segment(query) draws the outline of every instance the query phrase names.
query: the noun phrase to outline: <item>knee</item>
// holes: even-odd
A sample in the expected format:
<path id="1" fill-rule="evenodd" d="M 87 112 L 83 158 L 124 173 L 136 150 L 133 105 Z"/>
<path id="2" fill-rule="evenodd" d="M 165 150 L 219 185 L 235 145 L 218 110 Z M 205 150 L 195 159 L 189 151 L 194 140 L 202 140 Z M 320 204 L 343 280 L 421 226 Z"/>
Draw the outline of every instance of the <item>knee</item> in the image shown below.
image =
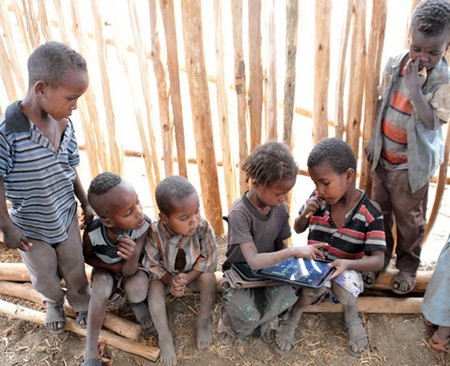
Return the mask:
<path id="1" fill-rule="evenodd" d="M 113 288 L 114 282 L 113 278 L 110 273 L 103 271 L 99 271 L 101 272 L 96 273 L 93 280 L 92 285 L 92 297 L 96 297 L 102 299 L 108 299 L 110 296 Z"/>
<path id="2" fill-rule="evenodd" d="M 216 286 L 216 281 L 215 274 L 210 272 L 203 272 L 198 278 L 198 282 L 200 286 L 200 289 L 204 287 L 213 288 L 217 287 Z"/>
<path id="3" fill-rule="evenodd" d="M 306 305 L 306 304 L 309 305 L 313 303 L 323 294 L 327 291 L 327 287 L 322 287 L 318 289 L 308 288 L 304 288 L 301 290 L 300 299 L 302 303 Z"/>

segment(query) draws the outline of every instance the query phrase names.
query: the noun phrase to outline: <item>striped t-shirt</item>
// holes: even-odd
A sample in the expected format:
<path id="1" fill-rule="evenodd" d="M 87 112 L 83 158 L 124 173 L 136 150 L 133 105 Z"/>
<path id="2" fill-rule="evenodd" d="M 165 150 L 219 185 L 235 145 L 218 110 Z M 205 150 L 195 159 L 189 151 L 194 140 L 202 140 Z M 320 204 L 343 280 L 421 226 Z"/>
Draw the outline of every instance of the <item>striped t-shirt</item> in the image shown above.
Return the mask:
<path id="1" fill-rule="evenodd" d="M 79 164 L 79 155 L 73 126 L 70 120 L 64 132 L 59 149 L 55 151 L 52 145 L 42 133 L 20 110 L 18 101 L 7 107 L 5 115 L 0 117 L 0 175 L 4 180 L 5 198 L 10 201 L 12 207 L 9 213 L 12 221 L 28 238 L 43 241 L 50 244 L 57 244 L 67 239 L 67 229 L 76 213 L 77 207 L 74 191 L 74 182 L 76 175 L 74 168 Z"/>
<path id="2" fill-rule="evenodd" d="M 102 261 L 108 264 L 112 264 L 120 262 L 123 259 L 117 254 L 118 250 L 118 243 L 115 243 L 108 239 L 106 228 L 102 223 L 100 218 L 96 218 L 92 223 L 87 226 L 86 231 L 90 240 L 94 254 Z M 143 226 L 137 229 L 128 230 L 124 232 L 128 237 L 135 241 L 148 231 L 151 221 L 146 215 L 145 218 L 145 222 Z"/>
<path id="3" fill-rule="evenodd" d="M 409 93 L 403 77 L 403 71 L 407 58 L 404 62 L 400 69 L 399 77 L 396 81 L 389 107 L 382 122 L 382 138 L 381 163 L 383 167 L 389 170 L 406 169 L 408 164 L 407 153 L 407 125 L 412 113 L 412 104 L 409 99 Z"/>
<path id="4" fill-rule="evenodd" d="M 336 258 L 353 259 L 361 258 L 366 254 L 375 251 L 386 251 L 385 233 L 382 213 L 376 208 L 366 194 L 362 191 L 362 196 L 358 203 L 347 216 L 346 220 L 342 227 L 337 228 L 331 217 L 330 208 L 328 204 L 322 209 L 317 210 L 309 219 L 309 225 L 308 244 L 326 243 L 330 246 L 325 249 L 325 255 L 332 259 Z M 303 211 L 304 207 L 300 210 L 300 214 Z"/>

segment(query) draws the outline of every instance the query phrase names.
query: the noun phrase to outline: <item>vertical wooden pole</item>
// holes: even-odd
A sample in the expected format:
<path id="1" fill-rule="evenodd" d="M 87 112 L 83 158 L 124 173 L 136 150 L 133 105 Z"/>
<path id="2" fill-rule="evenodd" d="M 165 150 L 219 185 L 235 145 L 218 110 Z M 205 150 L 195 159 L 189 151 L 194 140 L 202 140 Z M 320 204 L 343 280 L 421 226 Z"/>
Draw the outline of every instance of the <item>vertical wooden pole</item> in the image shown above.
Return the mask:
<path id="1" fill-rule="evenodd" d="M 347 10 L 342 31 L 340 45 L 338 69 L 337 83 L 335 84 L 337 85 L 335 97 L 336 101 L 335 132 L 335 137 L 343 138 L 344 128 L 344 91 L 346 78 L 346 74 L 345 70 L 347 54 L 348 40 L 349 36 L 353 5 L 353 0 L 347 0 Z"/>
<path id="2" fill-rule="evenodd" d="M 242 33 L 242 0 L 231 0 L 231 7 L 233 30 L 234 60 L 234 67 L 235 83 L 237 99 L 237 107 L 238 111 L 237 115 L 238 121 L 239 145 L 239 165 L 241 168 L 248 154 L 247 129 L 246 87 L 246 80 Z M 240 168 L 239 179 L 240 194 L 242 195 L 247 189 L 245 173 Z"/>
<path id="3" fill-rule="evenodd" d="M 407 49 L 409 48 L 409 44 L 410 24 L 410 16 L 413 12 L 416 6 L 419 4 L 420 0 L 413 0 L 411 1 L 410 14 L 407 19 L 407 24 L 405 32 L 404 48 Z"/>
<path id="4" fill-rule="evenodd" d="M 36 20 L 37 18 L 34 12 L 33 4 L 31 0 L 22 0 L 22 5 L 23 5 L 28 33 L 31 43 L 33 49 L 38 47 L 40 43 L 40 36 L 39 31 Z"/>
<path id="5" fill-rule="evenodd" d="M 18 95 L 10 66 L 10 61 L 7 55 L 7 51 L 3 42 L 3 37 L 1 37 L 0 42 L 0 74 L 3 81 L 7 96 L 10 101 L 18 100 Z"/>
<path id="6" fill-rule="evenodd" d="M 234 160 L 231 153 L 231 147 L 230 132 L 228 114 L 228 85 L 225 74 L 225 60 L 226 54 L 224 50 L 223 30 L 222 23 L 222 9 L 220 0 L 214 0 L 215 33 L 216 59 L 217 65 L 217 100 L 221 138 L 223 166 L 224 176 L 225 182 L 228 211 L 230 210 L 233 203 L 237 199 L 236 184 L 236 172 Z"/>
<path id="7" fill-rule="evenodd" d="M 221 203 L 218 184 L 217 169 L 214 149 L 208 84 L 203 46 L 202 21 L 200 0 L 182 0 L 182 12 L 183 34 L 189 89 L 192 111 L 192 117 L 196 144 L 198 168 L 199 172 L 202 195 L 206 216 L 217 234 L 223 234 L 223 225 Z"/>
<path id="8" fill-rule="evenodd" d="M 292 127 L 295 97 L 296 75 L 296 61 L 297 47 L 298 25 L 298 0 L 286 0 L 286 71 L 284 89 L 284 109 L 283 132 L 283 142 L 292 148 L 293 147 L 292 134 Z"/>
<path id="9" fill-rule="evenodd" d="M 152 46 L 153 66 L 157 84 L 158 99 L 160 122 L 164 162 L 165 176 L 171 176 L 173 173 L 173 164 L 174 160 L 173 155 L 173 123 L 169 115 L 169 98 L 165 72 L 160 53 L 160 45 L 158 32 L 156 6 L 156 0 L 149 0 L 150 23 L 151 41 Z"/>
<path id="10" fill-rule="evenodd" d="M 155 192 L 156 185 L 153 167 L 152 154 L 148 144 L 147 133 L 146 133 L 141 111 L 142 97 L 141 93 L 137 93 L 138 86 L 133 82 L 126 57 L 127 49 L 123 42 L 123 38 L 120 33 L 120 29 L 117 27 L 113 27 L 114 32 L 115 44 L 118 58 L 124 72 L 129 83 L 130 90 L 132 95 L 133 107 L 143 153 L 144 164 L 146 172 L 147 181 L 151 192 Z M 114 11 L 114 15 L 115 23 L 119 24 L 120 20 L 123 16 L 115 6 Z M 157 217 L 157 206 L 153 205 L 155 217 Z M 155 195 L 151 194 L 152 200 Z"/>
<path id="11" fill-rule="evenodd" d="M 110 89 L 109 77 L 108 72 L 106 58 L 107 51 L 105 46 L 105 42 L 103 34 L 103 23 L 101 18 L 98 4 L 98 0 L 91 1 L 91 7 L 94 24 L 94 33 L 96 44 L 97 55 L 102 85 L 102 92 L 106 115 L 108 141 L 109 147 L 109 166 L 111 171 L 119 175 L 122 175 L 123 167 L 122 155 L 117 144 L 116 127 L 116 122 Z"/>
<path id="12" fill-rule="evenodd" d="M 63 42 L 68 43 L 69 43 L 69 38 L 66 29 L 64 20 L 64 16 L 60 0 L 53 0 L 54 5 L 56 14 L 57 14 L 58 20 L 58 28 L 60 31 Z"/>
<path id="13" fill-rule="evenodd" d="M 378 93 L 377 91 L 380 80 L 381 61 L 384 42 L 387 14 L 387 5 L 386 0 L 372 0 L 372 16 L 367 61 L 367 70 L 370 70 L 366 77 L 365 87 L 364 118 L 364 123 L 362 143 L 363 150 L 369 141 L 372 135 L 374 121 L 376 117 L 378 102 Z M 361 172 L 359 186 L 369 194 L 371 190 L 370 165 L 363 152 L 362 157 Z"/>
<path id="14" fill-rule="evenodd" d="M 317 0 L 316 4 L 315 19 L 316 34 L 315 37 L 315 66 L 314 89 L 313 126 L 313 142 L 316 143 L 323 138 L 328 137 L 328 105 L 327 101 L 328 95 L 330 56 L 330 34 L 331 12 L 331 0 Z"/>
<path id="15" fill-rule="evenodd" d="M 359 0 L 354 3 L 355 15 L 352 38 L 352 44 L 351 61 L 350 74 L 352 77 L 349 87 L 349 101 L 346 130 L 346 139 L 353 151 L 357 159 L 359 159 L 359 144 L 361 132 L 360 130 L 364 89 L 366 62 L 366 38 L 365 34 L 366 6 L 366 0 Z"/>
<path id="16" fill-rule="evenodd" d="M 109 171 L 109 161 L 107 157 L 108 152 L 104 138 L 97 110 L 98 106 L 96 102 L 95 94 L 91 85 L 86 91 L 82 98 L 86 101 L 86 105 L 89 117 L 82 119 L 83 127 L 83 131 L 87 142 L 88 141 L 92 141 L 86 138 L 88 134 L 93 135 L 95 143 L 94 151 L 98 154 L 98 160 L 99 168 L 91 167 L 91 172 L 98 170 L 101 171 Z M 76 38 L 79 52 L 87 59 L 89 54 L 86 44 L 85 38 L 83 36 L 84 33 L 81 24 L 79 12 L 76 0 L 71 0 L 71 10 L 73 30 L 72 30 Z"/>
<path id="17" fill-rule="evenodd" d="M 44 39 L 48 41 L 53 40 L 51 33 L 50 27 L 47 16 L 46 11 L 44 0 L 38 0 L 38 18 L 40 23 L 41 29 Z"/>
<path id="18" fill-rule="evenodd" d="M 170 84 L 170 94 L 175 130 L 175 136 L 177 149 L 178 165 L 179 174 L 187 178 L 188 177 L 187 168 L 185 147 L 184 134 L 181 93 L 180 88 L 178 59 L 177 40 L 174 13 L 174 9 L 173 0 L 161 0 L 159 2 L 162 15 L 166 42 L 168 68 Z"/>
<path id="19" fill-rule="evenodd" d="M 138 13 L 135 0 L 129 0 L 129 8 L 132 31 L 133 32 L 134 44 L 140 72 L 140 78 L 142 93 L 144 97 L 146 115 L 148 131 L 150 142 L 151 155 L 153 164 L 154 174 L 157 184 L 160 180 L 159 161 L 156 140 L 152 123 L 153 118 L 152 115 L 152 98 L 150 94 L 150 87 L 149 82 L 150 78 L 147 65 L 147 59 L 144 45 L 141 36 L 141 29 L 139 22 Z"/>
<path id="20" fill-rule="evenodd" d="M 32 50 L 32 47 L 30 43 L 30 39 L 27 34 L 27 26 L 24 22 L 23 12 L 22 11 L 17 1 L 13 1 L 11 5 L 12 5 L 13 11 L 15 15 L 16 20 L 19 27 L 22 35 L 22 39 L 26 48 L 27 54 L 27 55 L 31 54 Z"/>
<path id="21" fill-rule="evenodd" d="M 268 126 L 266 135 L 268 140 L 277 141 L 278 137 L 277 128 L 277 74 L 276 53 L 277 55 L 276 42 L 275 7 L 275 0 L 270 0 L 265 3 L 268 9 L 268 22 L 267 26 L 268 30 L 268 42 L 267 51 L 268 58 L 267 56 L 268 67 L 266 100 L 267 118 L 266 124 Z"/>
<path id="22" fill-rule="evenodd" d="M 262 98 L 263 78 L 261 54 L 261 0 L 248 0 L 249 37 L 249 83 L 248 100 L 250 119 L 250 142 L 251 150 L 261 144 L 262 120 Z"/>

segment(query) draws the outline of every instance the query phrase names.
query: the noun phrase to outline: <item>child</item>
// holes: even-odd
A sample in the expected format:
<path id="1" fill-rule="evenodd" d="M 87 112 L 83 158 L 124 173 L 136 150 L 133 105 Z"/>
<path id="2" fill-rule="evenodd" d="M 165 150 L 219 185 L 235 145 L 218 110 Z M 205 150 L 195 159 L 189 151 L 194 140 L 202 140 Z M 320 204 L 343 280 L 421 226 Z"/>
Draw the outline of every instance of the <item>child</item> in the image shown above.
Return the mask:
<path id="1" fill-rule="evenodd" d="M 4 235 L 4 243 L 9 248 L 17 248 L 30 273 L 31 281 L 35 289 L 43 295 L 47 310 L 46 317 L 46 328 L 51 333 L 62 333 L 65 328 L 64 298 L 66 294 L 71 307 L 78 313 L 77 320 L 79 325 L 85 327 L 89 298 L 89 289 L 85 273 L 80 234 L 77 217 L 77 196 L 83 212 L 82 226 L 91 222 L 93 214 L 75 168 L 79 162 L 77 143 L 70 116 L 77 107 L 77 100 L 88 88 L 88 74 L 85 59 L 66 45 L 58 42 L 48 42 L 38 47 L 28 59 L 29 86 L 24 100 L 15 102 L 7 107 L 5 115 L 0 117 L 0 228 Z M 8 215 L 6 200 L 10 201 L 11 209 Z M 65 281 L 67 290 L 61 287 L 61 277 Z"/>
<path id="2" fill-rule="evenodd" d="M 251 189 L 235 202 L 229 214 L 228 246 L 223 271 L 230 270 L 232 263 L 245 262 L 254 270 L 269 267 L 291 257 L 315 258 L 323 256 L 317 248 L 305 246 L 288 248 L 283 241 L 291 236 L 288 211 L 285 202 L 296 181 L 298 167 L 286 145 L 276 142 L 269 142 L 258 147 L 248 156 L 242 168 L 251 184 Z M 226 345 L 230 345 L 237 336 L 243 338 L 258 331 L 263 340 L 269 342 L 273 340 L 273 331 L 277 329 L 279 315 L 290 308 L 298 299 L 295 289 L 289 285 L 271 286 L 241 289 L 233 288 L 224 284 L 223 302 L 225 311 L 219 320 L 218 331 L 219 340 Z M 287 332 L 282 324 L 277 333 L 277 337 L 282 338 Z M 288 337 L 290 344 L 293 344 L 293 335 Z"/>
<path id="3" fill-rule="evenodd" d="M 450 355 L 450 306 L 449 302 L 450 294 L 450 234 L 440 255 L 435 269 L 424 296 L 423 305 L 423 314 L 426 319 L 428 324 L 432 324 L 433 328 L 437 328 L 429 341 L 430 346 L 435 349 L 443 351 Z"/>
<path id="4" fill-rule="evenodd" d="M 173 339 L 169 329 L 165 304 L 166 293 L 170 292 L 175 297 L 183 296 L 187 287 L 198 289 L 200 293 L 200 306 L 197 322 L 197 348 L 203 349 L 209 346 L 212 340 L 210 316 L 214 308 L 216 296 L 216 281 L 214 272 L 217 265 L 217 250 L 214 232 L 209 223 L 201 217 L 199 198 L 195 189 L 189 181 L 180 176 L 172 176 L 166 178 L 158 184 L 155 193 L 156 202 L 159 210 L 159 220 L 151 225 L 145 250 L 144 264 L 156 278 L 152 280 L 149 286 L 149 307 L 159 336 L 160 358 L 163 365 L 176 365 L 176 357 Z"/>
<path id="5" fill-rule="evenodd" d="M 383 267 L 386 246 L 382 215 L 377 204 L 368 198 L 366 194 L 355 187 L 356 171 L 356 160 L 349 145 L 337 138 L 329 138 L 320 141 L 310 152 L 307 163 L 309 174 L 316 186 L 316 190 L 310 197 L 300 211 L 294 225 L 295 231 L 301 234 L 309 225 L 308 244 L 327 243 L 326 247 L 322 248 L 326 258 L 333 261 L 330 266 L 337 269 L 331 278 L 331 288 L 323 287 L 319 289 L 303 288 L 299 301 L 292 309 L 291 316 L 288 320 L 293 328 L 297 325 L 305 306 L 312 304 L 328 291 L 343 305 L 346 328 L 348 332 L 348 351 L 354 356 L 359 357 L 368 346 L 368 337 L 361 319 L 358 314 L 357 297 L 363 290 L 361 271 L 377 271 Z"/>
<path id="6" fill-rule="evenodd" d="M 450 90 L 448 64 L 443 56 L 450 42 L 450 3 L 446 0 L 426 0 L 419 3 L 412 14 L 410 33 L 410 47 L 409 51 L 390 59 L 384 72 L 377 117 L 372 138 L 365 150 L 368 160 L 372 163 L 373 179 L 372 198 L 380 204 L 383 213 L 386 233 L 387 251 L 384 269 L 388 265 L 392 255 L 394 244 L 392 232 L 395 218 L 397 236 L 396 255 L 396 266 L 399 270 L 392 283 L 392 291 L 398 294 L 407 294 L 414 288 L 417 269 L 420 263 L 421 243 L 423 239 L 426 225 L 426 210 L 429 181 L 443 160 L 443 141 L 441 125 L 448 120 L 450 113 Z M 380 272 L 370 272 L 364 275 L 367 288 L 373 286 Z"/>
<path id="7" fill-rule="evenodd" d="M 149 278 L 146 272 L 138 267 L 150 221 L 145 215 L 137 195 L 132 185 L 115 174 L 107 172 L 99 175 L 93 179 L 88 190 L 88 200 L 98 217 L 85 229 L 83 237 L 83 250 L 86 262 L 94 267 L 91 297 L 87 321 L 87 332 L 83 366 L 94 366 L 103 364 L 99 359 L 97 343 L 105 315 L 108 300 L 118 289 L 123 291 L 127 296 L 130 306 L 143 330 L 147 335 L 152 332 L 153 325 L 146 302 Z"/>

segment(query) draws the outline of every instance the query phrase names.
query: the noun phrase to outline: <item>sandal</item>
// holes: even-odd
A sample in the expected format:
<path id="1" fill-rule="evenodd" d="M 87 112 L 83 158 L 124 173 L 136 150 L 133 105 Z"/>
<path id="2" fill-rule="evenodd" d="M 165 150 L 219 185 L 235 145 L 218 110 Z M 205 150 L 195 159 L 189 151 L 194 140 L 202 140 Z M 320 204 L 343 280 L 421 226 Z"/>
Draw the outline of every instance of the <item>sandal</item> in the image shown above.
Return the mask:
<path id="1" fill-rule="evenodd" d="M 449 355 L 450 353 L 450 341 L 448 338 L 444 340 L 440 338 L 439 334 L 435 331 L 430 339 L 428 343 L 431 347 L 431 348 L 448 353 Z"/>
<path id="2" fill-rule="evenodd" d="M 236 337 L 233 330 L 232 330 L 231 326 L 226 325 L 224 319 L 224 315 L 223 315 L 219 318 L 217 331 L 218 333 L 217 337 L 221 344 L 225 346 L 231 346 L 233 343 Z"/>
<path id="3" fill-rule="evenodd" d="M 88 312 L 86 311 L 81 311 L 77 313 L 76 322 L 80 328 L 84 329 L 87 328 L 87 318 Z"/>
<path id="4" fill-rule="evenodd" d="M 65 314 L 64 305 L 56 305 L 47 303 L 47 307 L 45 323 L 46 328 L 49 333 L 54 334 L 59 334 L 65 331 L 67 318 Z"/>
<path id="5" fill-rule="evenodd" d="M 403 295 L 408 293 L 412 291 L 415 285 L 416 281 L 416 273 L 401 271 L 399 271 L 397 275 L 394 278 L 392 284 L 392 291 L 397 294 Z"/>
<path id="6" fill-rule="evenodd" d="M 86 360 L 81 363 L 81 366 L 106 366 L 106 363 L 97 358 L 98 359 L 95 359 L 91 358 Z"/>
<path id="7" fill-rule="evenodd" d="M 286 356 L 291 353 L 294 347 L 295 343 L 295 334 L 298 324 L 294 325 L 289 322 L 285 320 L 281 320 L 279 328 L 276 332 L 275 337 L 274 348 L 277 353 L 283 356 Z M 277 341 L 281 339 L 285 343 L 284 348 L 280 348 L 280 346 Z M 286 330 L 286 327 L 291 328 L 290 331 L 283 331 L 283 326 Z M 291 347 L 286 348 L 287 344 Z"/>
<path id="8" fill-rule="evenodd" d="M 364 283 L 364 287 L 368 289 L 370 289 L 374 287 L 381 273 L 381 271 L 377 271 L 379 272 L 366 272 L 362 273 L 362 275 Z"/>
<path id="9" fill-rule="evenodd" d="M 152 320 L 147 304 L 145 301 L 138 303 L 129 302 L 130 308 L 132 309 L 138 323 L 141 327 L 142 331 L 144 335 L 150 335 L 156 332 L 156 329 Z"/>
<path id="10" fill-rule="evenodd" d="M 350 354 L 355 357 L 360 357 L 365 350 L 367 349 L 368 345 L 368 336 L 366 332 L 364 327 L 363 320 L 358 316 L 357 316 L 345 323 L 348 334 L 348 345 L 347 349 Z M 367 345 L 357 351 L 353 350 L 352 346 L 356 345 L 359 349 L 358 343 L 364 340 L 367 340 Z M 354 328 L 358 328 L 360 330 L 350 336 L 351 328 L 354 332 Z"/>
<path id="11" fill-rule="evenodd" d="M 278 328 L 279 321 L 277 316 L 273 321 L 264 324 L 260 326 L 260 332 L 262 340 L 266 343 L 270 344 L 274 341 L 276 336 L 276 332 Z"/>

